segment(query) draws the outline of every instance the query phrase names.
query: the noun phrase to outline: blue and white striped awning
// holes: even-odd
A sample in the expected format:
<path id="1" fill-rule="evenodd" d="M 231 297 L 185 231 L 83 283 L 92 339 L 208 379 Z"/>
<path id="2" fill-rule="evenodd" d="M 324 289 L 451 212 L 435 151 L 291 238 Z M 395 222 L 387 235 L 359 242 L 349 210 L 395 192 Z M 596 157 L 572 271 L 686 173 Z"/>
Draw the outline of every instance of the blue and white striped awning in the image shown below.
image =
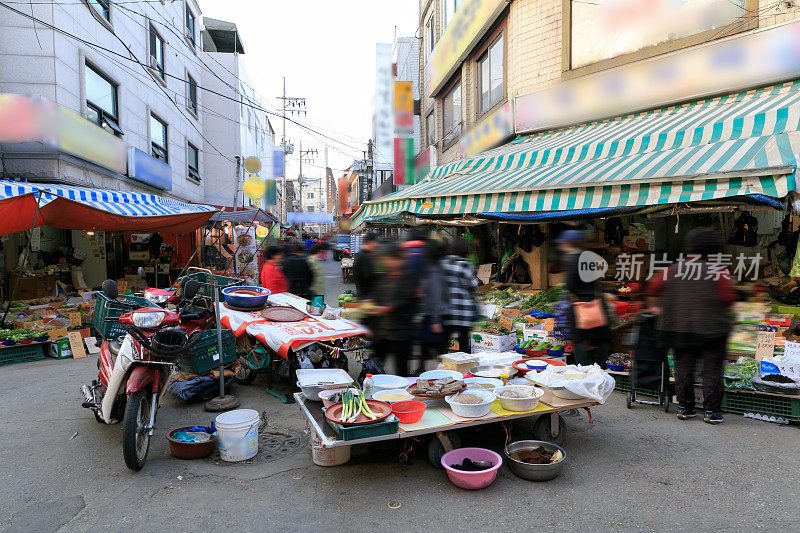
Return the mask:
<path id="1" fill-rule="evenodd" d="M 519 138 L 504 146 L 436 168 L 426 180 L 374 202 L 366 203 L 354 218 L 356 223 L 406 212 L 421 215 L 461 215 L 488 212 L 522 213 L 666 204 L 716 199 L 753 194 L 760 194 L 780 198 L 797 189 L 795 173 L 800 146 L 800 81 L 784 84 Z"/>
<path id="2" fill-rule="evenodd" d="M 55 184 L 31 183 L 7 180 L 0 180 L 0 205 L 9 208 L 14 204 L 20 215 L 31 220 L 0 221 L 0 234 L 10 233 L 20 226 L 29 227 L 34 223 L 31 208 L 38 203 L 35 226 L 42 225 L 65 229 L 91 229 L 113 231 L 161 231 L 184 232 L 199 227 L 218 210 L 213 206 L 187 203 L 151 194 L 104 190 Z"/>

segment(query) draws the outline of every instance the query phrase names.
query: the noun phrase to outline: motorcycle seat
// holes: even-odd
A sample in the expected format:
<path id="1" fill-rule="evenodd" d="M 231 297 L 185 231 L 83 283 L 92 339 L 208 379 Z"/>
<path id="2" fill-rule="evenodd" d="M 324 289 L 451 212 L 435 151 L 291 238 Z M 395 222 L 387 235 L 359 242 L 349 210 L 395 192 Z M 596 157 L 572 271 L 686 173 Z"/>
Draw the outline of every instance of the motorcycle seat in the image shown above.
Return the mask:
<path id="1" fill-rule="evenodd" d="M 180 310 L 180 315 L 183 320 L 197 320 L 202 318 L 206 316 L 206 311 L 207 310 L 189 305 Z"/>

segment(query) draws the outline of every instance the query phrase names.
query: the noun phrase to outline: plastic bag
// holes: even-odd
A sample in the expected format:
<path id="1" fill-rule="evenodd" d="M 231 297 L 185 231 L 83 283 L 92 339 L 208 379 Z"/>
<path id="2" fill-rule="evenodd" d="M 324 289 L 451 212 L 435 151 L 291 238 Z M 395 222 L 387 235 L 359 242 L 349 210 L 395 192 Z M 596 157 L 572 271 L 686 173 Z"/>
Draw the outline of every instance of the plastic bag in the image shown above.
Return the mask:
<path id="1" fill-rule="evenodd" d="M 615 381 L 610 375 L 603 371 L 599 365 L 594 364 L 589 366 L 578 365 L 554 366 L 550 365 L 535 377 L 536 382 L 548 387 L 562 387 L 577 395 L 595 400 L 602 404 L 608 399 L 615 387 Z M 568 379 L 569 372 L 578 372 L 585 373 L 587 377 L 580 379 Z"/>

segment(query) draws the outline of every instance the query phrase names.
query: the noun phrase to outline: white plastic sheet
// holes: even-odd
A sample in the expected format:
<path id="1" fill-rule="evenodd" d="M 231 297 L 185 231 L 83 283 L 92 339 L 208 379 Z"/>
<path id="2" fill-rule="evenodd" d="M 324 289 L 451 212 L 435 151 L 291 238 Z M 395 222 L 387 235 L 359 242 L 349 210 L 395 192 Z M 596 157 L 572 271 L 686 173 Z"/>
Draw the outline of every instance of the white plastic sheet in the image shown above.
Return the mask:
<path id="1" fill-rule="evenodd" d="M 602 404 L 608 399 L 615 386 L 615 380 L 608 374 L 601 369 L 599 365 L 595 364 L 588 366 L 577 365 L 557 366 L 548 365 L 545 370 L 536 375 L 535 381 L 547 387 L 562 387 L 577 395 L 595 400 Z M 586 377 L 582 379 L 572 379 L 568 378 L 570 372 L 579 372 L 586 373 Z"/>

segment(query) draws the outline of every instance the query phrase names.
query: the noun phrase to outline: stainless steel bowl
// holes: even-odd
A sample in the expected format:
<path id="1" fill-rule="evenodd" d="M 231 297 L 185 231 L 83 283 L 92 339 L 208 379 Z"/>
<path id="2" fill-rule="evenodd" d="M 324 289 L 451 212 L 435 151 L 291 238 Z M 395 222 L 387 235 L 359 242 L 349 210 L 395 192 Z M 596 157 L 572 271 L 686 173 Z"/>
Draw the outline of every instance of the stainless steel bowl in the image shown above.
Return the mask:
<path id="1" fill-rule="evenodd" d="M 325 307 L 319 307 L 313 306 L 308 303 L 306 305 L 306 312 L 311 315 L 316 316 L 320 316 L 324 313 Z"/>
<path id="2" fill-rule="evenodd" d="M 496 377 L 494 376 L 482 376 L 476 372 L 491 370 L 499 370 L 502 374 L 506 374 L 510 378 L 514 377 L 517 373 L 517 370 L 510 365 L 481 365 L 473 367 L 469 370 L 469 373 L 477 377 Z M 500 380 L 500 374 L 495 378 Z"/>
<path id="3" fill-rule="evenodd" d="M 560 474 L 564 463 L 566 459 L 566 453 L 564 449 L 557 445 L 544 441 L 528 440 L 512 442 L 506 446 L 504 451 L 507 460 L 506 462 L 510 467 L 513 473 L 524 479 L 534 481 L 545 481 L 553 479 Z M 541 446 L 546 451 L 551 453 L 560 450 L 565 457 L 557 463 L 541 465 L 525 463 L 514 459 L 510 457 L 511 453 L 535 449 Z"/>

